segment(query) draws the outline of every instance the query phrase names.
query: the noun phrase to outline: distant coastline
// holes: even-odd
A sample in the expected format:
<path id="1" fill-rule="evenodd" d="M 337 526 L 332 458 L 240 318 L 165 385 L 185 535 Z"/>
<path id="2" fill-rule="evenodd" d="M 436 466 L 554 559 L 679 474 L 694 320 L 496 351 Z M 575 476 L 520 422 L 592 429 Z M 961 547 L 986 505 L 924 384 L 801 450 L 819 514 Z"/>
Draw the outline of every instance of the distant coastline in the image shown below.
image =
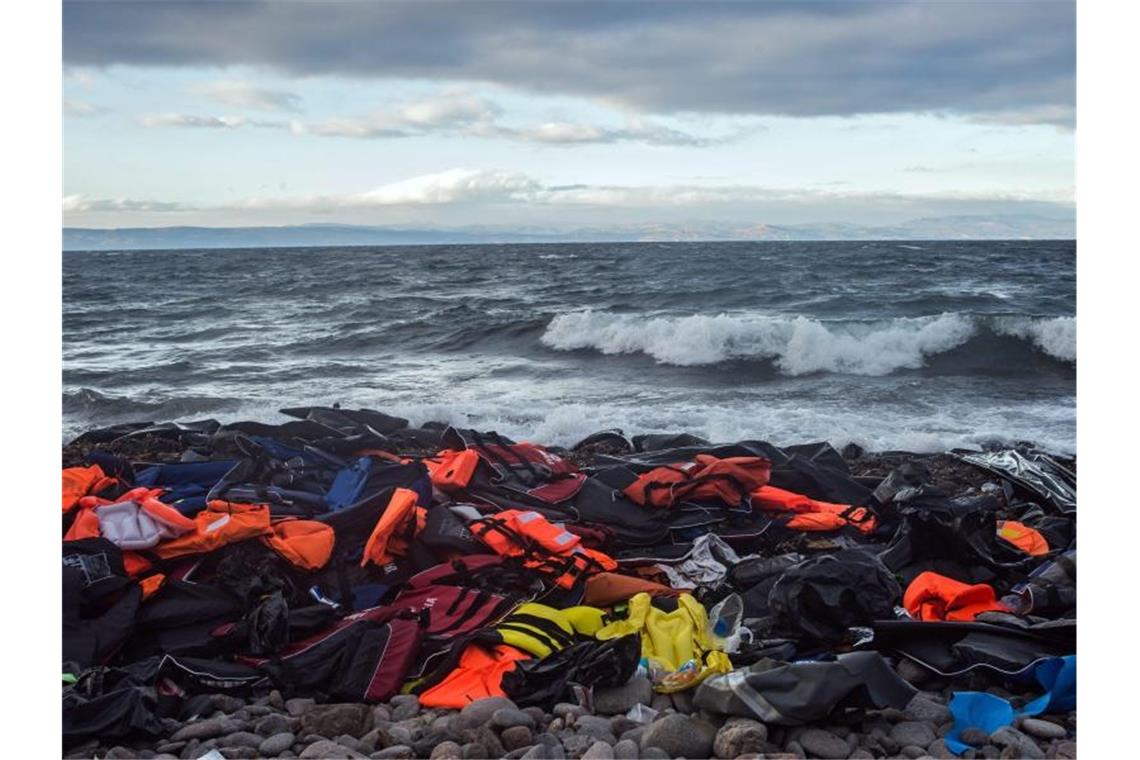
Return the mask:
<path id="1" fill-rule="evenodd" d="M 180 226 L 119 228 L 63 227 L 63 250 L 67 251 L 338 246 L 519 244 L 536 243 L 627 243 L 790 241 L 824 241 L 1043 240 L 1071 240 L 1075 238 L 1074 220 L 1027 215 L 1023 216 L 955 216 L 923 218 L 888 226 L 864 226 L 844 223 L 793 225 L 747 225 L 724 223 L 670 224 L 552 230 L 489 227 L 423 228 L 328 224 L 245 227 Z"/>

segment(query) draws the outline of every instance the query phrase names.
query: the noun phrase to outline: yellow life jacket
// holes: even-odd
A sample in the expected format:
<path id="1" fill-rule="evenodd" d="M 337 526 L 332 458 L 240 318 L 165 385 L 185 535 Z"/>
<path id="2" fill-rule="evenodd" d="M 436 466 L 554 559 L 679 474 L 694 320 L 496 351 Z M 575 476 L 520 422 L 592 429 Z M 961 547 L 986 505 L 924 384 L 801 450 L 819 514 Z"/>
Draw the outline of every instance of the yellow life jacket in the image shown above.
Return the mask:
<path id="1" fill-rule="evenodd" d="M 652 606 L 652 597 L 644 592 L 632 597 L 628 603 L 629 614 L 627 618 L 613 621 L 596 632 L 596 639 L 606 640 L 634 633 L 641 635 L 642 658 L 647 661 L 655 690 L 661 693 L 669 693 L 691 688 L 712 674 L 731 672 L 732 665 L 728 655 L 719 649 L 717 642 L 709 635 L 707 611 L 689 593 L 678 596 L 678 608 L 670 613 Z"/>

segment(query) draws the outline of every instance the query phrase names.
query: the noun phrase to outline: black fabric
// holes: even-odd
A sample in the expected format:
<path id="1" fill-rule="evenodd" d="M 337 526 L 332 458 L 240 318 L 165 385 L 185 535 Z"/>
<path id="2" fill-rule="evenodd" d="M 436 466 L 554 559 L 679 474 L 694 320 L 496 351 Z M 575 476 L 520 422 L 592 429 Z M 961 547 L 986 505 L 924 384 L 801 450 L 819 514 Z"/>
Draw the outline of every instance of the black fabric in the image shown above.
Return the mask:
<path id="1" fill-rule="evenodd" d="M 217 654 L 221 641 L 213 633 L 218 628 L 242 619 L 246 607 L 240 598 L 228 591 L 211 585 L 168 578 L 157 592 L 140 608 L 134 633 L 123 648 L 123 657 L 127 662 L 154 655 L 167 654 L 194 656 L 210 656 Z"/>
<path id="2" fill-rule="evenodd" d="M 62 661 L 82 669 L 106 663 L 130 637 L 135 628 L 142 597 L 141 588 L 125 573 L 121 550 L 105 538 L 95 538 L 78 541 L 64 542 L 62 558 L 62 610 L 63 632 Z"/>
<path id="3" fill-rule="evenodd" d="M 903 709 L 918 692 L 915 688 L 901 679 L 877 652 L 852 652 L 828 661 L 784 663 L 764 659 L 745 670 L 706 679 L 697 689 L 694 700 L 697 707 L 719 713 L 755 718 L 769 724 L 798 725 L 826 721 L 836 711 L 846 707 Z"/>
<path id="4" fill-rule="evenodd" d="M 621 685 L 630 680 L 636 672 L 640 659 L 641 645 L 638 633 L 604 641 L 584 641 L 570 646 L 540 660 L 536 659 L 519 662 L 515 669 L 504 674 L 502 684 L 503 691 L 520 707 L 536 706 L 548 708 L 559 702 L 570 700 L 572 685 L 602 688 Z"/>
<path id="5" fill-rule="evenodd" d="M 424 526 L 414 541 L 425 546 L 433 553 L 438 563 L 454 553 L 465 555 L 476 555 L 486 551 L 484 544 L 474 537 L 463 522 L 444 506 L 437 506 L 428 510 Z"/>
<path id="6" fill-rule="evenodd" d="M 823 644 L 837 644 L 847 638 L 849 628 L 869 625 L 873 620 L 889 618 L 901 598 L 901 589 L 888 570 L 872 554 L 859 550 L 844 550 L 831 554 L 818 556 L 793 566 L 783 573 L 773 585 L 769 595 L 769 605 L 776 624 L 777 631 Z"/>
<path id="7" fill-rule="evenodd" d="M 920 573 L 930 570 L 966 583 L 990 583 L 1000 588 L 1002 584 L 996 582 L 1002 579 L 1013 580 L 1030 568 L 1035 560 L 997 537 L 997 514 L 992 510 L 967 507 L 961 510 L 946 508 L 943 499 L 935 509 L 926 504 L 910 503 L 901 510 L 901 524 L 891 541 L 879 556 L 885 565 L 900 576 L 904 584 L 909 585 Z"/>
<path id="8" fill-rule="evenodd" d="M 874 638 L 870 645 L 882 651 L 892 651 L 906 656 L 942 675 L 955 676 L 980 668 L 1008 675 L 1025 672 L 1030 666 L 1041 659 L 1068 655 L 1076 652 L 1076 620 L 1018 628 L 981 622 L 905 621 L 880 621 L 873 624 Z"/>

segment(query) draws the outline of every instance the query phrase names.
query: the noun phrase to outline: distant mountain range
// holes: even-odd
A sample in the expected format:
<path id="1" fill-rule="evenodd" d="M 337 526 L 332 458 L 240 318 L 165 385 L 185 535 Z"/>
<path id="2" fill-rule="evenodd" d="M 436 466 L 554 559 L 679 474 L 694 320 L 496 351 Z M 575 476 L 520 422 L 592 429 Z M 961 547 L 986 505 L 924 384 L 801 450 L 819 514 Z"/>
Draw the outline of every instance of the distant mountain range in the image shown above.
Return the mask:
<path id="1" fill-rule="evenodd" d="M 472 227 L 424 229 L 336 224 L 314 224 L 268 227 L 171 227 L 107 229 L 95 228 L 63 228 L 63 250 L 98 250 L 332 246 L 600 242 L 739 241 L 748 240 L 918 240 L 991 239 L 1071 239 L 1075 237 L 1074 220 L 1027 215 L 923 217 L 891 226 L 868 226 L 845 223 L 786 225 L 715 223 L 673 224 L 669 223 L 559 230 L 518 228 Z"/>

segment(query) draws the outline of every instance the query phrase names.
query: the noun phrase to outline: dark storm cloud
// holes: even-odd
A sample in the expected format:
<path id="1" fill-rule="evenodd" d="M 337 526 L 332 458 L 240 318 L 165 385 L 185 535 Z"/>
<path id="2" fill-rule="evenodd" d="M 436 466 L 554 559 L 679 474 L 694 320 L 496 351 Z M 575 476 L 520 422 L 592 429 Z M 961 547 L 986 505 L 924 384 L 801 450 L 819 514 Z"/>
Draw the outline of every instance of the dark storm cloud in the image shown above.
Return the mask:
<path id="1" fill-rule="evenodd" d="M 1075 6 L 1069 2 L 715 3 L 540 3 L 134 2 L 114 2 L 66 2 L 64 13 L 64 58 L 69 65 L 220 66 L 239 64 L 264 65 L 291 75 L 333 75 L 490 81 L 540 92 L 602 97 L 652 112 L 696 111 L 807 116 L 907 111 L 960 112 L 1007 123 L 1071 123 L 1075 84 Z"/>

